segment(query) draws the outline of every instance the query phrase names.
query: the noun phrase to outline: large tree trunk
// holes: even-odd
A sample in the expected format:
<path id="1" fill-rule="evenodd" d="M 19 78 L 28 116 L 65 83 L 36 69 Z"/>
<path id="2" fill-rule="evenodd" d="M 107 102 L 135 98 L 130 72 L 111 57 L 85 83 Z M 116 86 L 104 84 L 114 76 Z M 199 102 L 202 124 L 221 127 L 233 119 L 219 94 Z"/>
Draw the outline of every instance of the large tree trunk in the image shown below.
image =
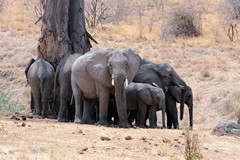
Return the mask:
<path id="1" fill-rule="evenodd" d="M 39 39 L 38 50 L 38 57 L 42 57 L 56 65 L 58 64 L 60 59 L 66 55 L 77 52 L 83 54 L 88 51 L 89 51 L 91 46 L 85 26 L 84 5 L 84 0 L 46 0 L 46 4 L 44 10 L 44 14 L 42 18 L 43 26 L 42 25 L 41 35 Z"/>

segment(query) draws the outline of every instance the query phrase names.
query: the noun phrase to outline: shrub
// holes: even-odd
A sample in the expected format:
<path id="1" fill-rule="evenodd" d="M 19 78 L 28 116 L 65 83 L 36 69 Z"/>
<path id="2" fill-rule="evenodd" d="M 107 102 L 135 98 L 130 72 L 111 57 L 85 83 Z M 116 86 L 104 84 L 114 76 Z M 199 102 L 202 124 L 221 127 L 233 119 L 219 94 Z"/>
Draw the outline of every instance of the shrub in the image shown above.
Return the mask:
<path id="1" fill-rule="evenodd" d="M 184 156 L 186 160 L 198 160 L 203 159 L 203 157 L 201 153 L 200 154 L 200 150 L 199 143 L 198 134 L 193 134 L 192 136 L 188 130 L 185 134 L 185 147 Z"/>
<path id="2" fill-rule="evenodd" d="M 200 35 L 200 26 L 199 28 L 196 22 L 196 18 L 191 13 L 186 10 L 183 9 L 175 12 L 171 15 L 169 20 L 162 30 L 162 36 L 164 39 L 174 37 L 196 37 Z"/>
<path id="3" fill-rule="evenodd" d="M 175 37 L 196 37 L 200 35 L 201 34 L 202 22 L 202 14 L 203 14 L 205 10 L 205 6 L 202 4 L 204 4 L 202 0 L 197 0 L 193 1 L 186 1 L 182 7 L 177 9 L 176 9 L 172 12 L 166 17 L 167 21 L 163 23 L 163 26 L 161 30 L 161 38 L 166 39 L 167 39 Z"/>
<path id="4" fill-rule="evenodd" d="M 230 40 L 230 41 L 234 41 L 234 39 L 238 39 L 238 26 L 240 18 L 240 0 L 225 0 L 225 2 L 223 3 L 221 11 L 222 11 L 225 16 L 223 20 L 223 28 L 225 32 Z"/>
<path id="5" fill-rule="evenodd" d="M 240 107 L 237 112 L 237 123 L 240 124 Z"/>
<path id="6" fill-rule="evenodd" d="M 26 107 L 17 100 L 17 101 L 12 100 L 9 93 L 7 92 L 1 92 L 0 90 L 0 111 L 7 112 L 15 113 L 16 112 L 20 112 L 24 110 L 25 108 Z"/>

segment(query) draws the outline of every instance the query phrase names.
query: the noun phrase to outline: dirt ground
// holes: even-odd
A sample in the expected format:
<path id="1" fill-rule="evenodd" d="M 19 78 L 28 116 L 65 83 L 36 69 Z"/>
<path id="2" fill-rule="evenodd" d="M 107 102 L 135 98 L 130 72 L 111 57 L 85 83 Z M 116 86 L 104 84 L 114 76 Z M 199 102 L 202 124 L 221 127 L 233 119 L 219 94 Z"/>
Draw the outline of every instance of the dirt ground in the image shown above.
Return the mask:
<path id="1" fill-rule="evenodd" d="M 144 159 L 164 159 L 177 160 L 184 159 L 184 154 L 187 131 L 184 129 L 175 130 L 163 129 L 142 129 L 138 128 L 124 129 L 109 127 L 103 127 L 92 125 L 85 125 L 70 123 L 59 123 L 55 120 L 31 118 L 25 121 L 12 119 L 9 117 L 1 117 L 0 122 L 0 159 L 22 159 L 26 160 L 34 159 L 38 160 L 55 159 L 107 159 L 125 159 Z M 222 160 L 220 159 L 239 160 L 240 142 L 240 137 L 229 137 L 225 136 L 219 137 L 211 134 L 212 129 L 200 129 L 196 125 L 194 130 L 189 132 L 191 138 L 193 134 L 198 135 L 199 149 L 204 159 L 208 160 L 217 159 Z"/>

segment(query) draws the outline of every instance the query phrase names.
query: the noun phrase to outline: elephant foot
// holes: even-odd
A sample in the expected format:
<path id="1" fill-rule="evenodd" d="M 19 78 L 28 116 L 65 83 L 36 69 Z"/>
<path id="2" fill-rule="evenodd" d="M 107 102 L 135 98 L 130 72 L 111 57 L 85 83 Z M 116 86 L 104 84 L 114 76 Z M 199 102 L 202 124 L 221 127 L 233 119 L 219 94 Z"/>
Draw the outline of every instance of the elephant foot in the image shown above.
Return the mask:
<path id="1" fill-rule="evenodd" d="M 139 128 L 146 128 L 146 125 L 145 124 L 141 124 L 140 123 Z"/>
<path id="2" fill-rule="evenodd" d="M 42 118 L 45 119 L 43 118 L 48 118 L 48 115 L 46 114 L 42 114 Z"/>
<path id="3" fill-rule="evenodd" d="M 79 118 L 75 118 L 74 121 L 74 123 L 81 124 L 83 123 L 81 119 Z"/>
<path id="4" fill-rule="evenodd" d="M 109 127 L 110 125 L 107 121 L 103 120 L 99 120 L 97 123 L 97 125 Z"/>
<path id="5" fill-rule="evenodd" d="M 119 122 L 118 127 L 121 128 L 130 128 L 130 126 L 128 122 Z"/>
<path id="6" fill-rule="evenodd" d="M 82 122 L 84 124 L 94 124 L 95 123 L 94 120 L 87 119 L 83 119 Z"/>
<path id="7" fill-rule="evenodd" d="M 150 125 L 149 128 L 157 128 L 159 126 L 155 125 Z"/>
<path id="8" fill-rule="evenodd" d="M 49 115 L 48 118 L 51 119 L 56 119 L 59 118 L 55 115 Z"/>
<path id="9" fill-rule="evenodd" d="M 58 118 L 58 122 L 69 122 L 69 119 L 65 118 Z"/>

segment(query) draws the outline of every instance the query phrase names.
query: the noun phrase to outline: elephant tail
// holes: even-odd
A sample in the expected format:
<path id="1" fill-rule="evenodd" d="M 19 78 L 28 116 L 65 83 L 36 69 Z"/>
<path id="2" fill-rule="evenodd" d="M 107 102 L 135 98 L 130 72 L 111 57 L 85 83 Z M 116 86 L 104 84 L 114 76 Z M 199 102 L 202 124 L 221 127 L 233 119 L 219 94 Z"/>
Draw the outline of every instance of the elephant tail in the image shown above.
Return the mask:
<path id="1" fill-rule="evenodd" d="M 54 99 L 54 107 L 57 107 L 55 105 L 57 105 L 57 96 L 59 95 L 58 91 L 59 93 L 58 89 L 59 85 L 58 77 L 59 79 L 59 74 L 60 70 L 58 66 L 55 73 L 54 82 L 54 91 L 53 89 Z"/>
<path id="2" fill-rule="evenodd" d="M 33 58 L 31 58 L 25 68 L 25 74 L 27 81 L 26 87 L 29 83 L 28 79 L 27 74 L 31 65 L 35 62 L 35 59 Z"/>

